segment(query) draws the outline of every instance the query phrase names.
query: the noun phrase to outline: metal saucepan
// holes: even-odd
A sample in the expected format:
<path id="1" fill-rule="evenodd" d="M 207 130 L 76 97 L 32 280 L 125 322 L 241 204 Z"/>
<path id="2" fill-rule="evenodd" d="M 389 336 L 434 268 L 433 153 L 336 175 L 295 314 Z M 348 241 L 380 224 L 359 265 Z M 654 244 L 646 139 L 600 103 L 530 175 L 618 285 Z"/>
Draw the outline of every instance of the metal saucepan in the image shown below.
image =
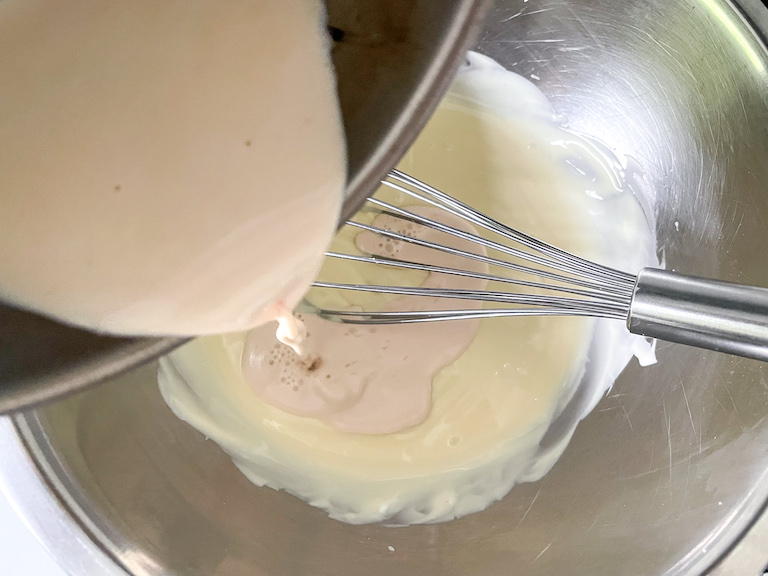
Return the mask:
<path id="1" fill-rule="evenodd" d="M 346 219 L 377 186 L 379 180 L 397 161 L 423 125 L 446 88 L 470 41 L 476 37 L 488 0 L 327 0 L 329 31 L 334 41 L 333 56 L 348 148 L 349 177 L 342 217 Z M 85 387 L 153 358 L 184 341 L 177 338 L 153 339 L 128 339 L 103 336 L 68 326 L 0 303 L 0 413 L 31 406 Z"/>

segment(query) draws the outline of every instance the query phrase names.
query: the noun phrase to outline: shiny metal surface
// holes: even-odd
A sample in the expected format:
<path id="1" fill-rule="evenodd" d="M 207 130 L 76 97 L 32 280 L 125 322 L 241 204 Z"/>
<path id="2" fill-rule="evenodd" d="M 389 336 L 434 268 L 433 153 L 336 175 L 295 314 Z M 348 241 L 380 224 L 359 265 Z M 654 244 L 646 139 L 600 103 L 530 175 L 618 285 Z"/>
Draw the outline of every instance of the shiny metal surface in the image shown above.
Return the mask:
<path id="1" fill-rule="evenodd" d="M 330 35 L 334 41 L 333 54 L 348 150 L 348 183 L 343 211 L 344 218 L 355 212 L 380 179 L 397 161 L 423 125 L 439 100 L 470 41 L 476 37 L 488 0 L 326 0 Z M 73 328 L 34 314 L 3 305 L 0 301 L 0 414 L 24 407 L 29 407 L 98 382 L 168 351 L 184 341 L 180 339 L 129 339 L 108 337 Z"/>
<path id="2" fill-rule="evenodd" d="M 658 364 L 644 369 L 632 363 L 592 414 L 579 426 L 565 455 L 542 481 L 516 487 L 508 496 L 484 512 L 445 524 L 396 529 L 342 525 L 287 494 L 250 485 L 218 447 L 172 416 L 157 393 L 153 366 L 146 366 L 101 387 L 16 418 L 1 429 L 0 479 L 45 537 L 65 558 L 67 534 L 88 535 L 90 542 L 71 546 L 73 558 L 110 557 L 124 573 L 142 576 L 275 576 L 369 574 L 373 576 L 549 576 L 566 572 L 569 576 L 675 576 L 704 574 L 724 557 L 716 576 L 752 576 L 768 558 L 768 542 L 760 540 L 759 523 L 738 543 L 764 509 L 768 494 L 768 364 L 660 342 Z M 477 48 L 535 81 L 578 130 L 592 134 L 637 159 L 658 199 L 655 220 L 667 266 L 682 273 L 763 286 L 768 278 L 768 129 L 768 57 L 755 33 L 729 2 L 722 0 L 500 0 L 493 10 Z M 744 2 L 752 21 L 768 31 L 761 3 Z M 50 491 L 51 514 L 25 495 L 24 481 L 36 495 Z"/>
<path id="3" fill-rule="evenodd" d="M 718 351 L 768 362 L 768 289 L 692 277 L 663 270 L 643 269 L 638 275 L 627 321 L 629 332 L 668 341 Z"/>

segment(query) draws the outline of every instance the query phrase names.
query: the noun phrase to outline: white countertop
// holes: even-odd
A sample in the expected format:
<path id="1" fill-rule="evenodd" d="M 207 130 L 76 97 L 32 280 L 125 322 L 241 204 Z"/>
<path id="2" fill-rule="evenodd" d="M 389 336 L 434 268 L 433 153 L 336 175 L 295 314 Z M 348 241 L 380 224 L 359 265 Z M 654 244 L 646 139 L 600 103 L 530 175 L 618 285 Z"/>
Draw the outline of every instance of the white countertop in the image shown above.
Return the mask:
<path id="1" fill-rule="evenodd" d="M 52 558 L 13 510 L 4 495 L 0 491 L 0 573 L 4 576 L 68 576 Z"/>

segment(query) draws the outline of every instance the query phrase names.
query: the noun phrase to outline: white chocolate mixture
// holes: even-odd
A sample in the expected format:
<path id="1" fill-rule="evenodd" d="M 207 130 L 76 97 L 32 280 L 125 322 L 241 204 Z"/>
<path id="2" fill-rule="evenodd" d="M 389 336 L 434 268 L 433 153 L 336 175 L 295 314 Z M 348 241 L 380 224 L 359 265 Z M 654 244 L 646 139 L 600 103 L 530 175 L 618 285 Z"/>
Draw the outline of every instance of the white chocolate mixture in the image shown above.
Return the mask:
<path id="1" fill-rule="evenodd" d="M 334 233 L 345 179 L 345 150 L 321 0 L 134 0 L 116 3 L 91 0 L 2 0 L 0 8 L 0 298 L 80 326 L 113 333 L 195 335 L 248 329 L 275 315 L 267 308 L 276 300 L 293 309 L 318 271 L 323 252 Z"/>
<path id="2" fill-rule="evenodd" d="M 224 448 L 251 482 L 287 491 L 324 510 L 333 518 L 355 524 L 382 522 L 394 525 L 441 522 L 485 509 L 518 483 L 542 478 L 564 450 L 578 422 L 593 408 L 634 354 L 644 363 L 654 362 L 652 347 L 643 339 L 629 334 L 621 321 L 547 317 L 490 319 L 462 326 L 461 322 L 389 327 L 388 339 L 404 343 L 390 354 L 378 332 L 363 334 L 307 316 L 306 359 L 317 353 L 324 362 L 310 374 L 297 368 L 289 347 L 273 343 L 274 324 L 246 333 L 199 338 L 161 360 L 160 390 L 174 412 Z M 633 193 L 640 193 L 638 176 L 601 144 L 567 130 L 536 87 L 481 55 L 471 53 L 447 96 L 399 168 L 516 228 L 584 257 L 631 272 L 657 263 L 653 228 Z M 397 285 L 414 272 L 328 260 L 320 276 L 328 280 Z M 313 290 L 308 297 L 314 303 L 330 308 L 411 306 L 394 296 L 383 303 L 380 295 Z M 347 230 L 334 240 L 340 251 L 353 251 L 366 241 Z M 410 203 L 393 190 L 382 190 L 380 195 L 401 206 Z M 406 370 L 398 369 L 406 350 L 420 359 Z M 353 372 L 345 366 L 359 356 L 365 366 Z M 366 338 L 370 346 L 349 347 L 360 338 Z M 436 281 L 425 274 L 418 282 Z"/>

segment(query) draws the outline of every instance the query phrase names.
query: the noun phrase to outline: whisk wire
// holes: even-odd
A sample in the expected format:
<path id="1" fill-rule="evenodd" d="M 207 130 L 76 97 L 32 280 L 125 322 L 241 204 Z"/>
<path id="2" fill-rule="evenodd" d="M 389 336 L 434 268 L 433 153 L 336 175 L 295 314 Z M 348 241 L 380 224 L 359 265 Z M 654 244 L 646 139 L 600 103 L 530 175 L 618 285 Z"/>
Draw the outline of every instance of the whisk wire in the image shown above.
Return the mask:
<path id="1" fill-rule="evenodd" d="M 604 290 L 619 295 L 627 295 L 631 293 L 631 285 L 618 286 L 602 284 L 589 280 L 585 280 L 548 271 L 487 256 L 481 255 L 429 241 L 412 237 L 390 230 L 350 220 L 349 226 L 375 233 L 385 237 L 406 242 L 453 255 L 483 262 L 487 264 L 523 273 L 531 274 L 552 280 L 582 287 Z M 496 243 L 485 241 L 477 243 L 490 247 L 495 247 Z M 463 235 L 464 239 L 470 239 Z"/>
<path id="2" fill-rule="evenodd" d="M 501 235 L 509 239 L 520 243 L 532 249 L 549 256 L 562 264 L 570 266 L 577 265 L 582 272 L 608 278 L 615 278 L 634 283 L 634 276 L 630 274 L 597 264 L 512 228 L 478 211 L 458 200 L 431 186 L 417 179 L 398 170 L 393 170 L 382 183 L 387 186 L 407 194 L 466 219 L 483 228 Z M 393 183 L 390 179 L 395 180 L 413 187 L 415 191 Z"/>
<path id="3" fill-rule="evenodd" d="M 625 319 L 626 313 L 618 314 L 609 312 L 576 310 L 563 308 L 519 308 L 479 309 L 438 311 L 400 312 L 394 311 L 372 312 L 365 312 L 330 310 L 305 305 L 309 311 L 323 318 L 350 324 L 375 325 L 386 325 L 396 323 L 414 323 L 470 319 L 480 319 L 504 317 L 561 316 L 570 316 L 604 318 L 621 320 Z"/>
<path id="4" fill-rule="evenodd" d="M 583 275 L 583 271 L 577 267 L 562 263 L 554 263 L 546 258 L 511 247 L 456 228 L 392 205 L 372 197 L 368 202 L 380 208 L 381 213 L 393 216 L 425 226 L 464 240 L 468 240 L 480 245 L 529 262 L 571 273 Z M 569 282 L 582 286 L 586 286 L 590 283 L 559 274 L 553 275 L 542 270 L 526 266 L 521 266 L 521 272 L 540 275 L 565 282 Z M 612 278 L 600 279 L 599 287 L 608 290 L 615 289 L 620 293 L 624 293 L 631 284 L 625 281 L 619 281 Z M 512 269 L 509 262 L 496 259 L 493 263 L 497 265 Z M 416 244 L 421 243 L 406 235 L 399 235 L 399 239 Z M 377 227 L 377 233 L 386 236 L 394 238 L 393 233 Z M 429 247 L 443 251 L 440 244 L 432 243 Z M 349 222 L 355 227 L 359 223 Z"/>
<path id="5" fill-rule="evenodd" d="M 322 282 L 315 282 L 315 287 L 322 288 L 342 289 L 379 293 L 458 299 L 514 304 L 542 306 L 557 306 L 565 309 L 586 311 L 611 310 L 619 312 L 626 309 L 621 306 L 613 306 L 603 303 L 581 299 L 533 294 L 524 294 L 477 290 L 468 290 L 452 288 L 416 287 L 341 284 Z"/>
<path id="6" fill-rule="evenodd" d="M 327 257 L 364 263 L 368 263 L 406 269 L 453 275 L 484 280 L 491 282 L 497 282 L 547 290 L 559 291 L 600 300 L 607 300 L 618 303 L 625 304 L 632 295 L 620 295 L 603 293 L 596 290 L 585 290 L 568 286 L 557 285 L 496 275 L 470 271 L 447 267 L 394 259 L 383 256 L 361 256 L 343 253 L 327 252 Z"/>

